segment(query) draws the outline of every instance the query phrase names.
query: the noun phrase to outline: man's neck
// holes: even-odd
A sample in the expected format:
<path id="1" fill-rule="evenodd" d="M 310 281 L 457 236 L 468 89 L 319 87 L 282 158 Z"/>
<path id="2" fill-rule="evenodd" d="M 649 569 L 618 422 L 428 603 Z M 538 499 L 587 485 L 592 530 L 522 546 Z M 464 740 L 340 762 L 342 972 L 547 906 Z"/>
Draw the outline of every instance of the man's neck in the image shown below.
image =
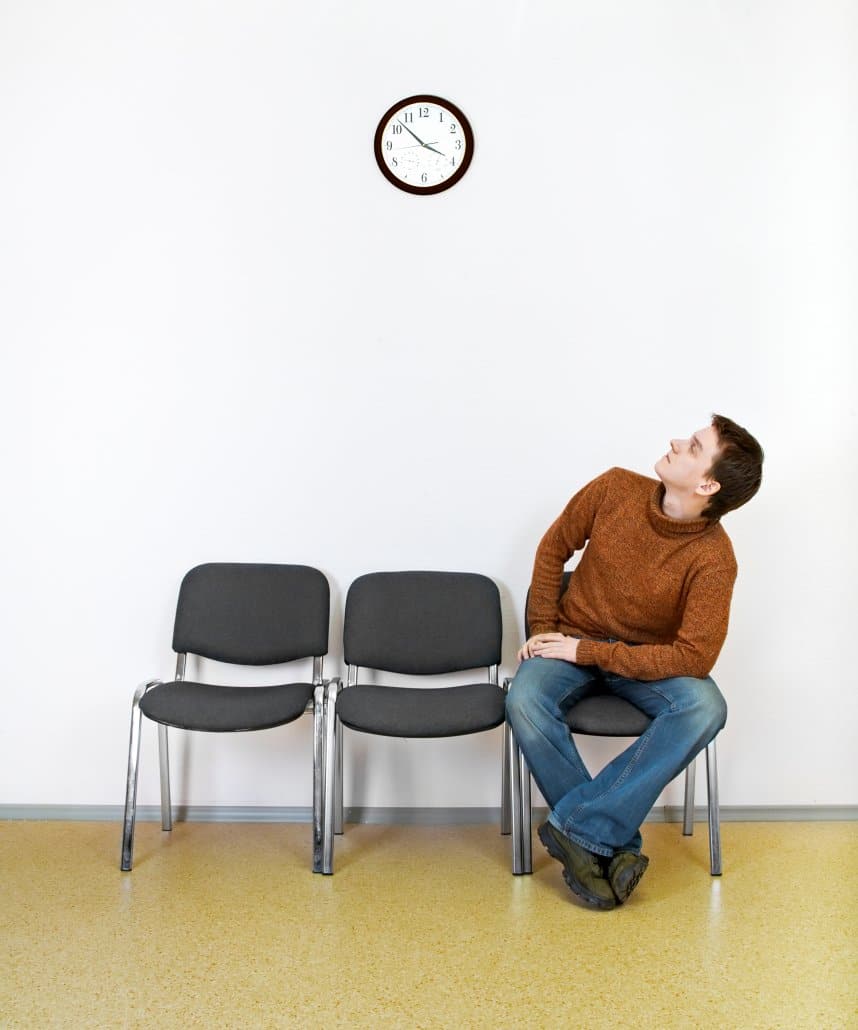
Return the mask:
<path id="1" fill-rule="evenodd" d="M 702 513 L 708 502 L 705 498 L 701 499 L 696 495 L 688 496 L 665 486 L 665 491 L 661 504 L 662 513 L 670 518 L 680 521 L 692 521 L 702 519 Z"/>

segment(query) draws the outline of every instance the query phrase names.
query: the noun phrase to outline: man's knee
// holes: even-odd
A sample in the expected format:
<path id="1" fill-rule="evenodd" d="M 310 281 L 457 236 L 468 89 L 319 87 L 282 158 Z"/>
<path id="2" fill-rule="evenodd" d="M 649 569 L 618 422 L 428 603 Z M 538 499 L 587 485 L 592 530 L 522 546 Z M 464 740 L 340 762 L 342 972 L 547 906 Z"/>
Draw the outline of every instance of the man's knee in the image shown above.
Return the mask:
<path id="1" fill-rule="evenodd" d="M 552 668 L 549 660 L 541 658 L 531 658 L 522 662 L 510 686 L 506 702 L 507 713 L 514 727 L 522 717 L 528 718 L 528 714 L 533 712 L 535 708 L 544 706 L 551 689 L 553 678 L 552 673 L 556 673 L 556 667 Z"/>
<path id="2" fill-rule="evenodd" d="M 556 719 L 562 717 L 562 710 L 574 702 L 577 697 L 586 692 L 593 677 L 592 671 L 564 661 L 533 657 L 522 662 L 516 675 L 512 682 L 507 699 L 507 711 L 514 728 L 524 720 L 534 722 L 545 716 Z"/>
<path id="3" fill-rule="evenodd" d="M 699 728 L 700 735 L 710 741 L 725 726 L 727 717 L 727 708 L 726 701 L 712 678 L 699 679 L 683 676 L 681 683 L 686 699 L 683 705 L 689 715 L 693 715 L 696 724 Z"/>
<path id="4" fill-rule="evenodd" d="M 506 701 L 506 712 L 509 720 L 514 727 L 525 714 L 526 709 L 532 705 L 536 693 L 534 683 L 528 682 L 530 678 L 524 674 L 528 662 L 524 662 L 511 682 Z"/>

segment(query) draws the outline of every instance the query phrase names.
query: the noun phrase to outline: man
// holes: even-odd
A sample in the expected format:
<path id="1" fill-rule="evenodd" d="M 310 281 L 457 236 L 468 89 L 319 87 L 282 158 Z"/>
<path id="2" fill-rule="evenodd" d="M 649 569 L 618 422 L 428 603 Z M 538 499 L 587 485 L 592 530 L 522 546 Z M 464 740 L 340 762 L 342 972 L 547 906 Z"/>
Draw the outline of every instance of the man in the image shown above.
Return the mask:
<path id="1" fill-rule="evenodd" d="M 745 429 L 716 414 L 710 425 L 686 439 L 674 439 L 654 468 L 660 482 L 616 467 L 577 492 L 543 538 L 536 553 L 528 610 L 531 635 L 517 654 L 521 663 L 508 695 L 507 711 L 517 741 L 550 808 L 549 819 L 538 830 L 548 852 L 564 865 L 564 878 L 574 894 L 596 909 L 611 909 L 628 898 L 647 868 L 639 827 L 664 787 L 714 738 L 726 722 L 726 703 L 709 674 L 724 642 L 737 565 L 720 516 L 746 503 L 760 489 L 763 449 Z M 644 734 L 593 778 L 584 766 L 564 719 L 566 711 L 598 684 L 635 705 L 653 720 Z M 587 544 L 565 594 L 560 598 L 564 563 Z"/>

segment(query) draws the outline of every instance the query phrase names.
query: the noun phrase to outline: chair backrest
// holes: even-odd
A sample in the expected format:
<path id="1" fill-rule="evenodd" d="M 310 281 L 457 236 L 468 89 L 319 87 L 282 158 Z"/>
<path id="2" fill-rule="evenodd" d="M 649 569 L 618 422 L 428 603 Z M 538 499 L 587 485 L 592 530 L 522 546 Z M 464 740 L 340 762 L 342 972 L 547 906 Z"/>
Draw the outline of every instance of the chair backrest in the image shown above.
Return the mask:
<path id="1" fill-rule="evenodd" d="M 227 663 L 255 666 L 284 663 L 295 659 L 324 656 L 328 648 L 330 594 L 328 580 L 319 570 L 304 565 L 209 563 L 192 568 L 185 576 L 179 589 L 172 648 L 178 653 L 190 653 Z"/>
<path id="2" fill-rule="evenodd" d="M 499 592 L 493 580 L 478 574 L 423 571 L 370 573 L 355 580 L 348 591 L 344 622 L 344 657 L 347 664 L 409 675 L 439 674 L 499 664 L 501 656 L 502 620 Z"/>
<path id="3" fill-rule="evenodd" d="M 530 589 L 528 588 L 526 600 L 524 620 L 525 634 L 525 640 L 531 636 L 529 622 L 528 612 L 530 596 Z M 559 598 L 562 598 L 568 587 L 572 573 L 570 570 L 563 573 L 562 583 Z"/>

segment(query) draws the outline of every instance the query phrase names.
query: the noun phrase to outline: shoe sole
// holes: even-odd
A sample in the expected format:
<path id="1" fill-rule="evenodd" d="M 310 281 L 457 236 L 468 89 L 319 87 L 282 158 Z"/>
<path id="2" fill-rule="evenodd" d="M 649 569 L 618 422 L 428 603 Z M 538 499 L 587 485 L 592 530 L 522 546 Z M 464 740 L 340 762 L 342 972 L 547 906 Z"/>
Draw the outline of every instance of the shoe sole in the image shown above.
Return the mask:
<path id="1" fill-rule="evenodd" d="M 639 864 L 621 890 L 618 890 L 612 882 L 612 887 L 620 905 L 626 901 L 635 889 L 642 878 L 649 864 L 648 860 Z"/>
<path id="2" fill-rule="evenodd" d="M 614 903 L 597 897 L 586 890 L 570 873 L 565 862 L 565 856 L 543 824 L 538 829 L 538 835 L 542 843 L 551 857 L 560 862 L 563 868 L 563 877 L 571 892 L 581 900 L 590 906 L 602 910 L 610 910 L 616 907 Z"/>

